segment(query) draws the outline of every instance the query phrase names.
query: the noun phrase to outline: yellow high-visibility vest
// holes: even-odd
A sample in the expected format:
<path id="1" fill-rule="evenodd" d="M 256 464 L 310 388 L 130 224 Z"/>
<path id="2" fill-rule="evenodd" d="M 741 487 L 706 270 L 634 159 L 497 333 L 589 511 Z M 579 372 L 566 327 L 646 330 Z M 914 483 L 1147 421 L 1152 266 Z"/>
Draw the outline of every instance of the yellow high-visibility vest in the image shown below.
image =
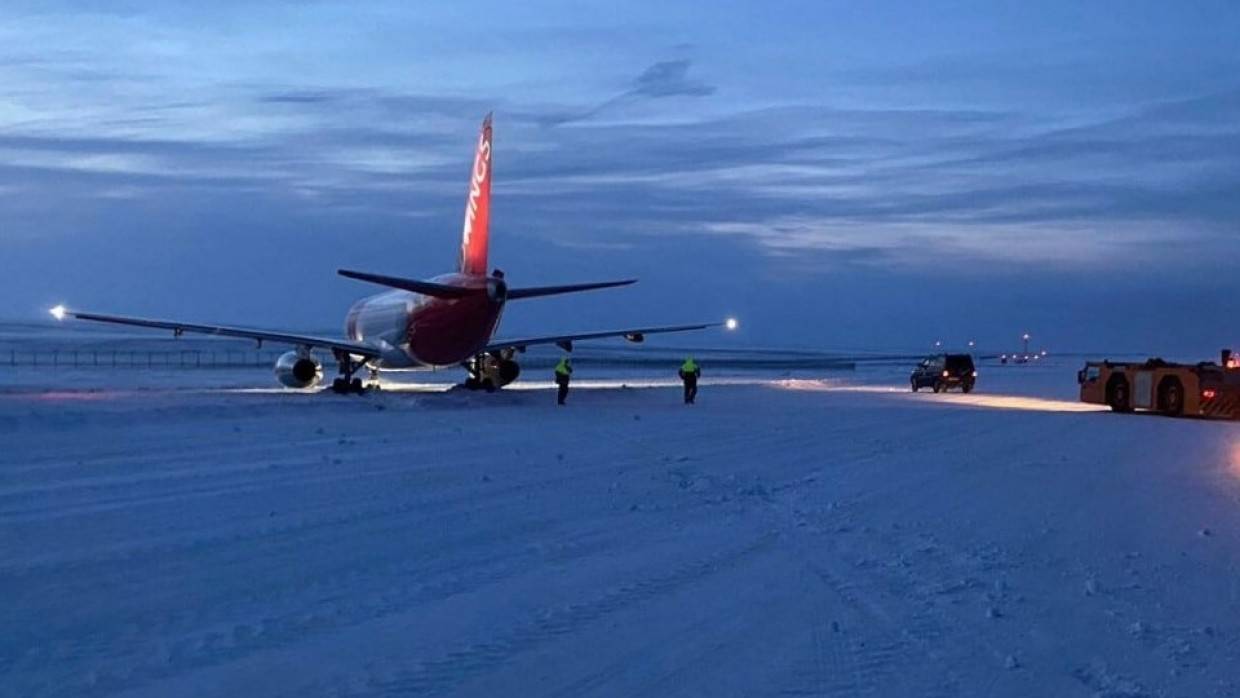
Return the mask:
<path id="1" fill-rule="evenodd" d="M 681 371 L 688 373 L 692 373 L 698 370 L 698 367 L 696 363 L 692 358 L 687 358 L 684 362 L 681 367 Z"/>

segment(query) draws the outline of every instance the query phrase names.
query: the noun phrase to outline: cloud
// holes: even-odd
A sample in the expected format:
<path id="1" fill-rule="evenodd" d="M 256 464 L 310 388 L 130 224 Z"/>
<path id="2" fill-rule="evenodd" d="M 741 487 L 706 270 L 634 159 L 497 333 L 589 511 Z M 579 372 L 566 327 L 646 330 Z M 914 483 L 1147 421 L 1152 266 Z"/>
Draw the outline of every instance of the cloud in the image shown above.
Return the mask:
<path id="1" fill-rule="evenodd" d="M 902 250 L 942 244 L 969 258 L 1019 261 L 1063 258 L 1074 236 L 1148 241 L 1147 231 L 1162 225 L 1165 237 L 1234 233 L 1240 175 L 1240 93 L 1233 88 L 1162 99 L 1130 99 L 1119 109 L 1070 111 L 1018 102 L 922 98 L 917 84 L 984 85 L 992 81 L 1013 84 L 1024 69 L 1039 73 L 1045 91 L 1072 66 L 1072 56 L 1049 67 L 960 57 L 893 68 L 856 68 L 842 86 L 898 90 L 904 101 L 842 97 L 816 89 L 795 99 L 710 100 L 736 79 L 714 56 L 710 80 L 695 75 L 696 64 L 685 57 L 651 62 L 596 101 L 587 98 L 597 66 L 581 67 L 582 83 L 558 89 L 530 78 L 547 65 L 462 62 L 442 53 L 430 64 L 478 78 L 478 84 L 423 78 L 402 82 L 363 71 L 264 70 L 263 60 L 237 65 L 210 51 L 192 23 L 171 30 L 149 16 L 105 23 L 104 38 L 150 25 L 160 40 L 136 44 L 117 58 L 92 57 L 88 44 L 73 53 L 12 50 L 7 56 L 15 98 L 0 119 L 0 186 L 31 193 L 5 196 L 3 206 L 29 211 L 121 199 L 155 207 L 192 197 L 262 199 L 300 211 L 362 211 L 377 217 L 456 218 L 479 117 L 495 107 L 497 224 L 576 249 L 645 244 L 653 236 L 724 240 L 774 257 L 802 252 L 850 264 L 885 263 L 899 258 Z M 237 39 L 260 55 L 287 56 L 273 37 L 256 32 Z M 83 66 L 99 71 L 99 84 L 77 79 Z M 614 61 L 667 49 L 644 46 Z M 1116 251 L 1124 257 L 1142 256 L 1149 247 Z"/>
<path id="2" fill-rule="evenodd" d="M 703 82 L 689 79 L 687 74 L 692 62 L 686 59 L 657 62 L 646 69 L 634 80 L 633 87 L 625 96 L 640 96 L 654 98 L 681 96 L 701 97 L 713 94 L 716 90 L 715 86 Z"/>
<path id="3" fill-rule="evenodd" d="M 264 94 L 259 96 L 260 101 L 278 104 L 292 104 L 296 105 L 313 104 L 325 104 L 340 101 L 343 96 L 340 91 L 318 90 L 294 90 L 290 91 L 281 91 Z"/>
<path id="4" fill-rule="evenodd" d="M 592 107 L 581 111 L 553 113 L 542 115 L 539 120 L 545 125 L 552 126 L 588 119 L 616 106 L 646 100 L 656 100 L 677 97 L 706 97 L 715 93 L 716 87 L 705 82 L 688 78 L 688 72 L 692 62 L 686 58 L 653 63 L 632 80 L 630 88 L 603 101 Z"/>
<path id="5" fill-rule="evenodd" d="M 1094 261 L 1108 244 L 1107 259 L 1150 259 L 1157 240 L 1192 235 L 1221 240 L 1233 231 L 1240 204 L 1232 194 L 1240 185 L 1240 129 L 1217 117 L 1233 100 L 1221 96 L 1143 106 L 1067 129 L 1031 127 L 1023 115 L 972 109 L 844 109 L 809 105 L 749 109 L 689 120 L 629 123 L 619 117 L 566 129 L 541 129 L 533 108 L 514 102 L 496 113 L 496 224 L 572 249 L 628 248 L 657 236 L 747 244 L 771 258 L 801 257 L 824 266 L 902 264 L 927 248 L 950 249 L 962 258 L 1016 263 Z M 240 122 L 265 124 L 259 131 L 233 140 L 151 137 L 12 135 L 0 136 L 0 185 L 36 190 L 10 206 L 53 208 L 94 199 L 169 202 L 195 197 L 258 197 L 309 210 L 365 212 L 367 216 L 453 221 L 458 215 L 477 117 L 488 100 L 408 94 L 376 89 L 251 87 L 250 98 L 228 103 Z M 670 77 L 656 90 L 670 93 L 682 78 Z M 147 128 L 153 137 L 163 133 L 158 122 Z"/>

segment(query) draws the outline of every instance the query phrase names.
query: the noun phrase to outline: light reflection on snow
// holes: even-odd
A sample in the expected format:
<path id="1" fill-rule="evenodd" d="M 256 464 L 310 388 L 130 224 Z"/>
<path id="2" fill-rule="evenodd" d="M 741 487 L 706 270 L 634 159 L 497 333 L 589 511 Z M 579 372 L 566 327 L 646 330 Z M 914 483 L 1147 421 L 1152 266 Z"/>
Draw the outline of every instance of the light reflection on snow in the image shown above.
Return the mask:
<path id="1" fill-rule="evenodd" d="M 1062 400 L 1010 395 L 969 394 L 965 395 L 941 394 L 935 395 L 931 394 L 926 397 L 939 402 L 997 409 L 1051 412 L 1105 412 L 1110 410 L 1108 406 Z"/>
<path id="2" fill-rule="evenodd" d="M 785 379 L 774 381 L 763 381 L 779 389 L 799 391 L 824 392 L 853 392 L 876 393 L 899 393 L 908 392 L 907 390 L 889 386 L 861 385 L 851 385 L 843 382 L 824 379 Z"/>
<path id="3" fill-rule="evenodd" d="M 571 385 L 573 390 L 603 390 L 681 388 L 681 382 L 677 379 L 644 379 L 640 379 L 574 380 Z M 456 390 L 467 392 L 457 384 L 445 382 L 413 382 L 380 380 L 380 392 L 405 393 L 444 393 Z M 239 394 L 308 395 L 331 392 L 327 386 L 310 389 L 297 389 L 274 386 L 275 387 L 221 389 L 215 392 Z M 699 382 L 703 386 L 769 385 L 773 382 L 767 379 L 747 378 L 718 378 Z M 519 381 L 502 388 L 502 391 L 552 391 L 557 387 L 553 381 Z"/>
<path id="4" fill-rule="evenodd" d="M 995 409 L 1052 412 L 1097 412 L 1110 410 L 1106 406 L 1070 401 L 1024 396 L 991 394 L 913 393 L 904 387 L 873 385 L 867 386 L 846 384 L 824 380 L 790 379 L 773 382 L 774 387 L 787 390 L 829 392 L 858 392 L 884 394 L 919 401 Z"/>
<path id="5" fill-rule="evenodd" d="M 571 384 L 572 389 L 601 389 L 605 390 L 624 389 L 679 388 L 683 385 L 679 379 L 613 379 L 609 380 L 574 380 Z M 722 378 L 699 381 L 700 386 L 710 386 L 765 385 L 771 381 L 763 379 L 750 379 L 740 378 L 732 379 Z M 550 381 L 522 381 L 504 387 L 503 390 L 555 390 L 557 385 Z"/>
<path id="6" fill-rule="evenodd" d="M 860 385 L 837 379 L 776 379 L 752 377 L 723 378 L 702 380 L 702 386 L 756 386 L 803 392 L 863 393 L 906 402 L 991 409 L 1059 413 L 1086 413 L 1107 411 L 1108 407 L 1066 400 L 1002 394 L 912 393 L 902 386 L 884 385 Z M 162 391 L 74 390 L 45 391 L 34 395 L 35 399 L 46 401 L 82 401 L 105 400 L 159 393 L 192 393 L 313 397 L 320 395 L 332 395 L 330 388 L 325 386 L 308 389 L 293 389 L 280 386 L 254 387 L 179 389 Z M 581 379 L 573 381 L 572 390 L 611 391 L 657 389 L 680 389 L 681 381 L 674 379 L 635 378 Z M 380 380 L 381 394 L 486 394 L 479 391 L 466 390 L 458 384 L 445 381 L 412 382 Z M 501 392 L 553 391 L 557 388 L 552 381 L 522 381 L 504 387 Z M 1240 443 L 1231 450 L 1229 468 L 1240 478 Z"/>
<path id="7" fill-rule="evenodd" d="M 98 401 L 111 399 L 121 393 L 118 391 L 85 390 L 60 390 L 56 391 L 47 391 L 34 394 L 32 398 L 42 401 Z"/>

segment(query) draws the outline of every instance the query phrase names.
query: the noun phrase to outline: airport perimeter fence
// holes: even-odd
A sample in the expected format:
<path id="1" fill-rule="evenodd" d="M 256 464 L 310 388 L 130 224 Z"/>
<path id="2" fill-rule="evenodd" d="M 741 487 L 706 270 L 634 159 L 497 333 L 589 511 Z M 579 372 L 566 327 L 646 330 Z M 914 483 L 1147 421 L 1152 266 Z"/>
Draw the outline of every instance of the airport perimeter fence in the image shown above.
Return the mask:
<path id="1" fill-rule="evenodd" d="M 172 369 L 259 368 L 270 369 L 287 349 L 262 350 L 214 349 L 34 349 L 0 348 L 0 367 L 132 369 Z M 856 362 L 826 357 L 794 356 L 781 357 L 764 356 L 760 358 L 740 357 L 716 357 L 707 362 L 711 367 L 738 370 L 814 370 L 847 371 L 855 370 Z M 577 353 L 573 358 L 575 365 L 637 370 L 649 369 L 674 371 L 682 360 L 679 355 L 616 356 L 607 354 L 594 356 Z M 523 369 L 532 370 L 550 369 L 559 360 L 557 354 L 523 355 L 517 358 Z M 311 354 L 326 367 L 334 367 L 335 360 L 330 353 L 315 351 Z"/>
<path id="2" fill-rule="evenodd" d="M 271 368 L 281 354 L 288 350 L 208 350 L 186 349 L 179 350 L 77 349 L 22 350 L 9 349 L 0 353 L 0 364 L 15 367 L 80 368 L 205 368 L 233 368 L 254 367 Z M 315 352 L 315 357 L 326 365 L 334 361 L 330 355 Z"/>

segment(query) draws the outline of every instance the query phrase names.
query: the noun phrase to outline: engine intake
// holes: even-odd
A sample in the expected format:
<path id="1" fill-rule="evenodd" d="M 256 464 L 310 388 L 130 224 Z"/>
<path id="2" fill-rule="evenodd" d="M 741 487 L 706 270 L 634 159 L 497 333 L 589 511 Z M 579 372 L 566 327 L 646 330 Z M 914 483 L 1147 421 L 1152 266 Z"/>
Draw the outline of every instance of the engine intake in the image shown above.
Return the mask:
<path id="1" fill-rule="evenodd" d="M 275 376 L 282 385 L 290 388 L 303 389 L 313 387 L 321 381 L 323 374 L 322 364 L 309 355 L 294 351 L 290 351 L 280 356 L 276 362 L 274 369 Z"/>

